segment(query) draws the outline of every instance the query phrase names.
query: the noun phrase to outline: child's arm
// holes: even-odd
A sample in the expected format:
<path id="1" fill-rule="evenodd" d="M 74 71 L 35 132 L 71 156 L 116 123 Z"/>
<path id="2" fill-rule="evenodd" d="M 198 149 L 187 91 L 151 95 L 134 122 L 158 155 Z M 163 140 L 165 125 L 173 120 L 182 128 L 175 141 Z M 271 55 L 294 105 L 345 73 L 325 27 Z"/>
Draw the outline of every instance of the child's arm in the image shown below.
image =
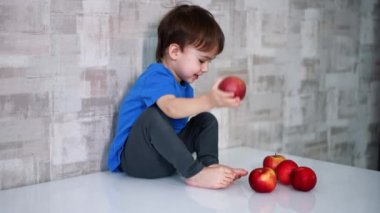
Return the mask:
<path id="1" fill-rule="evenodd" d="M 166 95 L 159 98 L 156 102 L 158 106 L 168 117 L 175 118 L 181 118 L 191 116 L 211 109 L 217 107 L 238 107 L 240 104 L 240 98 L 234 98 L 234 93 L 224 92 L 218 89 L 218 85 L 222 79 L 219 79 L 208 93 L 204 95 L 192 98 L 177 98 L 172 95 Z"/>

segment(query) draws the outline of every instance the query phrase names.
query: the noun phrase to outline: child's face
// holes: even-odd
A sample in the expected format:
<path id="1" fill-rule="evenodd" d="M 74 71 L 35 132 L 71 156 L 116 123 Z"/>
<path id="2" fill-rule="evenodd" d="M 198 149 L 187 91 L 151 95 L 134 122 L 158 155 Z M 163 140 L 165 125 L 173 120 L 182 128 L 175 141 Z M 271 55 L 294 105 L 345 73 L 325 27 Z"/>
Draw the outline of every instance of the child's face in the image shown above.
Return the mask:
<path id="1" fill-rule="evenodd" d="M 204 52 L 197 49 L 194 46 L 188 45 L 181 52 L 176 62 L 175 71 L 176 74 L 180 79 L 189 83 L 193 83 L 203 74 L 208 71 L 208 66 L 212 59 L 214 59 L 216 54 L 216 48 L 213 50 L 208 52 Z"/>

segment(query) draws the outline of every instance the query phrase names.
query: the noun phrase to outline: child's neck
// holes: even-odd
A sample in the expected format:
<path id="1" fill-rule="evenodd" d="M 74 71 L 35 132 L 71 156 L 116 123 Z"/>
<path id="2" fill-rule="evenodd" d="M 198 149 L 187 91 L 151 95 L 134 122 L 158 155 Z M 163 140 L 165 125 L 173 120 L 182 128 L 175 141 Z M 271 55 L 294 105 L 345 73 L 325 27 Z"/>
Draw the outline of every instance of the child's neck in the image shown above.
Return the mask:
<path id="1" fill-rule="evenodd" d="M 173 64 L 169 62 L 171 61 L 166 60 L 168 59 L 163 58 L 162 63 L 173 75 L 178 83 L 182 83 L 180 82 L 182 81 L 174 70 L 172 65 Z"/>

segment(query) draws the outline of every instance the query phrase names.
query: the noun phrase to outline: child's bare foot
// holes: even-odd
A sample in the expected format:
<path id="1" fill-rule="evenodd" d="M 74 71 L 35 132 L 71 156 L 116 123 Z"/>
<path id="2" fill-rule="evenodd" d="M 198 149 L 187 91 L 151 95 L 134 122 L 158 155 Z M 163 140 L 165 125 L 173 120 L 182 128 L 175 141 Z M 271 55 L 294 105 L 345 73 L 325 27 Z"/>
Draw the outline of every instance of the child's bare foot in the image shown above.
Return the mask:
<path id="1" fill-rule="evenodd" d="M 248 171 L 244 169 L 238 168 L 232 168 L 228 166 L 220 164 L 212 164 L 214 165 L 210 165 L 210 167 L 216 166 L 220 166 L 228 168 L 232 170 L 235 174 L 234 180 L 235 180 L 247 175 L 248 173 Z"/>
<path id="2" fill-rule="evenodd" d="M 232 168 L 232 169 L 234 172 L 236 176 L 235 176 L 236 178 L 234 179 L 238 179 L 242 177 L 247 175 L 248 173 L 248 171 L 244 169 L 238 168 Z"/>
<path id="3" fill-rule="evenodd" d="M 236 178 L 236 176 L 235 172 L 231 169 L 227 167 L 215 165 L 212 166 L 206 167 L 202 169 L 199 173 L 190 178 L 186 179 L 186 183 L 191 186 L 199 187 L 204 188 L 219 189 L 228 187 Z"/>

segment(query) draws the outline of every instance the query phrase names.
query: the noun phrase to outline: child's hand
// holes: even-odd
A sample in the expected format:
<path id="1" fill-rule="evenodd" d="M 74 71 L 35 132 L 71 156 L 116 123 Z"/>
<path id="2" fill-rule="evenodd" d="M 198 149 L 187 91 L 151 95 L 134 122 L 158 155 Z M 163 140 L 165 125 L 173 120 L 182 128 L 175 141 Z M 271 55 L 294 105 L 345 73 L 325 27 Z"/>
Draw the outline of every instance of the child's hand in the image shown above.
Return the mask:
<path id="1" fill-rule="evenodd" d="M 223 78 L 219 78 L 214 84 L 212 88 L 208 93 L 207 95 L 213 107 L 228 107 L 235 108 L 240 106 L 241 101 L 239 97 L 234 97 L 234 93 L 232 92 L 225 92 L 219 89 L 218 87 Z"/>

